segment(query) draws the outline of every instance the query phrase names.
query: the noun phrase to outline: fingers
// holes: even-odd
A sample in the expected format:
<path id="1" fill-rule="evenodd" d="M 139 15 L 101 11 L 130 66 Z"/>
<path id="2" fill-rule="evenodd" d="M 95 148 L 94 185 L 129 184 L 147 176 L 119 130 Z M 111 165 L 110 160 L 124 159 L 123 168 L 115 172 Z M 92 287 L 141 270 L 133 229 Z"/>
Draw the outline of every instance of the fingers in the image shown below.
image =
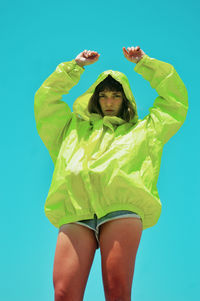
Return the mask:
<path id="1" fill-rule="evenodd" d="M 140 46 L 133 47 L 133 46 L 131 47 L 127 47 L 127 50 L 124 46 L 123 49 L 123 51 L 125 55 L 130 55 L 137 54 L 137 52 L 141 51 Z M 82 53 L 83 57 L 87 59 L 92 59 L 98 56 L 99 56 L 101 55 L 97 53 L 99 52 L 88 50 L 84 50 Z"/>
<path id="2" fill-rule="evenodd" d="M 131 47 L 127 47 L 127 50 L 124 46 L 123 49 L 122 47 L 124 55 L 127 60 L 135 63 L 139 62 L 139 61 L 145 54 L 142 49 L 138 46 L 134 47 L 133 46 Z"/>
<path id="3" fill-rule="evenodd" d="M 122 47 L 125 58 L 129 60 L 130 61 L 136 62 L 145 54 L 139 46 L 133 47 L 133 46 L 131 47 L 127 47 L 127 50 L 124 46 L 123 49 Z M 84 64 L 90 64 L 97 61 L 98 60 L 100 55 L 97 51 L 85 50 L 80 54 L 79 53 L 80 59 L 83 63 L 84 61 Z"/>
<path id="4" fill-rule="evenodd" d="M 83 56 L 86 58 L 93 58 L 97 56 L 98 54 L 98 56 L 101 55 L 97 53 L 99 52 L 88 50 L 84 50 L 83 52 Z"/>
<path id="5" fill-rule="evenodd" d="M 127 47 L 127 50 L 126 49 L 124 46 L 123 49 L 125 53 L 128 54 L 129 52 L 139 51 L 140 50 L 140 47 L 139 46 L 134 47 L 132 46 L 132 47 Z M 128 51 L 127 51 L 128 50 Z"/>
<path id="6" fill-rule="evenodd" d="M 123 49 L 124 54 L 128 55 L 128 52 L 124 46 Z"/>

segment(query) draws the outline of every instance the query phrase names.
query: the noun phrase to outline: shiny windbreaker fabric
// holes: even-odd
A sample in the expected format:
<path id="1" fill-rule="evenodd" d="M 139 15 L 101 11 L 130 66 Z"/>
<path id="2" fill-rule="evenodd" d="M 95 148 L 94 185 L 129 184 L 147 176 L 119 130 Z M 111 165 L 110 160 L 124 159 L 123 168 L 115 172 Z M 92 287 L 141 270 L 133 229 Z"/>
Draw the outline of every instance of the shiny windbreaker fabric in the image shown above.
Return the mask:
<path id="1" fill-rule="evenodd" d="M 99 218 L 110 212 L 118 210 L 129 210 L 135 212 L 141 216 L 144 229 L 151 227 L 157 223 L 161 213 L 161 203 L 156 185 L 158 180 L 163 146 L 180 128 L 185 120 L 188 108 L 188 97 L 186 88 L 173 66 L 145 55 L 135 66 L 134 71 L 143 76 L 157 92 L 158 96 L 149 110 L 149 114 L 143 119 L 138 118 L 136 103 L 127 78 L 124 74 L 118 71 L 109 70 L 101 73 L 91 87 L 83 94 L 75 100 L 72 112 L 66 102 L 62 101 L 62 95 L 67 94 L 71 88 L 79 82 L 81 76 L 85 69 L 79 66 L 75 60 L 59 64 L 56 69 L 44 82 L 35 95 L 34 110 L 37 130 L 42 140 L 47 148 L 55 166 L 50 187 L 45 204 L 45 214 L 51 223 L 58 228 L 63 224 L 93 218 L 95 213 Z M 116 116 L 101 116 L 95 113 L 90 114 L 87 109 L 88 102 L 98 84 L 106 78 L 109 74 L 122 84 L 126 96 L 133 106 L 135 113 L 134 117 L 129 123 Z"/>

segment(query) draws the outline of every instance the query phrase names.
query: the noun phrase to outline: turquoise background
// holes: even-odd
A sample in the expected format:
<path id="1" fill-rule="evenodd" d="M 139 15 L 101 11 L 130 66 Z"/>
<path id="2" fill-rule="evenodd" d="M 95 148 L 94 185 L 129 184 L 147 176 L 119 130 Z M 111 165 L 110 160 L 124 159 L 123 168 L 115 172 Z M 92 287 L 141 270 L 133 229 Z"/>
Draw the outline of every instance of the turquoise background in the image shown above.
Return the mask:
<path id="1" fill-rule="evenodd" d="M 135 65 L 124 58 L 122 48 L 139 45 L 149 56 L 173 65 L 186 85 L 189 97 L 189 110 L 185 123 L 178 132 L 164 147 L 158 184 L 158 189 L 163 208 L 161 216 L 156 226 L 144 230 L 137 255 L 132 292 L 133 301 L 181 301 L 196 300 L 200 297 L 199 256 L 200 252 L 199 233 L 199 216 L 200 202 L 198 185 L 200 179 L 199 172 L 200 168 L 199 115 L 200 108 L 199 91 L 199 74 L 200 66 L 198 57 L 200 29 L 199 18 L 200 1 L 187 2 L 170 0 L 165 2 L 156 0 L 148 1 L 115 1 L 60 1 L 45 0 L 25 1 L 19 0 L 0 3 L 0 20 L 1 62 L 0 66 L 1 116 L 0 120 L 1 132 L 1 173 L 0 177 L 1 189 L 0 228 L 1 232 L 0 264 L 1 268 L 0 279 L 1 301 L 35 301 L 54 300 L 52 276 L 54 255 L 56 245 L 58 229 L 51 225 L 44 213 L 44 205 L 50 185 L 54 167 L 48 152 L 37 132 L 34 117 L 34 95 L 43 82 L 56 68 L 59 63 L 72 60 L 85 49 L 98 51 L 101 55 L 98 62 L 87 67 L 79 82 L 64 99 L 71 107 L 76 97 L 87 90 L 101 72 L 109 69 L 118 70 L 126 74 L 128 78 L 137 103 L 139 118 L 146 116 L 157 94 L 143 78 L 133 70 Z M 86 288 L 84 301 L 104 301 L 104 295 L 101 275 L 100 252 L 97 251 Z"/>

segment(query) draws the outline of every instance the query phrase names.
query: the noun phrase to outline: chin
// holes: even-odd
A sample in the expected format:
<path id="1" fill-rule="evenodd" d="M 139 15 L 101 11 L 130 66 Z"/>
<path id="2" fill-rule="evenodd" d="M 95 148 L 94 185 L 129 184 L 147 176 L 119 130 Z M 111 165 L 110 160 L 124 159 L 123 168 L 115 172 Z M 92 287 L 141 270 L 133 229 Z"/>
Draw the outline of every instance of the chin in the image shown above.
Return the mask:
<path id="1" fill-rule="evenodd" d="M 108 116 L 116 116 L 116 114 L 114 113 L 107 113 L 107 112 L 103 115 Z"/>

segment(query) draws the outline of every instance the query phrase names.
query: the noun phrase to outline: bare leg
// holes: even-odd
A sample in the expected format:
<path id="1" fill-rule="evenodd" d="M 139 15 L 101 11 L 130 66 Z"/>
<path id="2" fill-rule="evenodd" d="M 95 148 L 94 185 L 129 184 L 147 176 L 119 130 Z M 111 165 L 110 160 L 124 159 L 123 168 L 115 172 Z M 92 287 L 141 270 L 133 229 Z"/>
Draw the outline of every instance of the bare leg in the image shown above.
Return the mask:
<path id="1" fill-rule="evenodd" d="M 97 246 L 97 244 L 94 232 L 88 228 L 78 224 L 70 223 L 62 226 L 59 231 L 56 248 L 54 261 L 53 276 L 53 281 L 55 293 L 55 301 L 82 301 L 87 281 Z"/>
<path id="2" fill-rule="evenodd" d="M 140 219 L 136 218 L 123 218 L 110 221 L 102 225 L 100 229 L 100 246 L 102 266 L 102 272 L 104 288 L 105 293 L 106 301 L 112 301 L 116 300 L 125 301 L 131 301 L 131 292 L 134 270 L 136 256 L 142 232 L 142 223 Z"/>

